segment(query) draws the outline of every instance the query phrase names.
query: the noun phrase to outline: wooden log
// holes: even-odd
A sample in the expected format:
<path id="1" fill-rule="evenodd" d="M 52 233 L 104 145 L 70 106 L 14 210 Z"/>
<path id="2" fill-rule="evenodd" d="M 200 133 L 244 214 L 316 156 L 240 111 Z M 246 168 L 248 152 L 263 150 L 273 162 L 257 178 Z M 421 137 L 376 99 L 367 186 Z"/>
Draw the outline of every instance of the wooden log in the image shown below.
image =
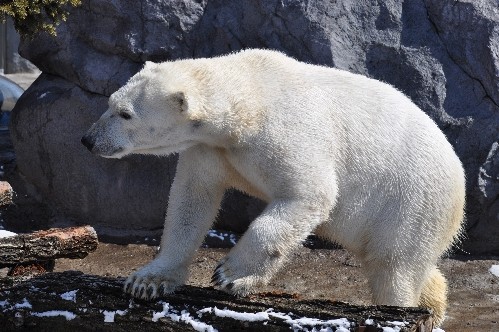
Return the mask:
<path id="1" fill-rule="evenodd" d="M 83 258 L 96 249 L 98 244 L 97 235 L 94 229 L 89 226 L 83 226 L 81 227 L 57 228 L 9 237 L 0 239 L 0 267 L 12 266 L 18 264 L 28 263 L 51 260 L 59 258 Z"/>
<path id="2" fill-rule="evenodd" d="M 321 300 L 301 300 L 295 296 L 282 293 L 267 293 L 244 298 L 237 298 L 212 288 L 185 286 L 175 293 L 151 302 L 146 302 L 132 299 L 123 293 L 122 288 L 124 280 L 87 275 L 73 271 L 60 273 L 50 273 L 22 282 L 15 282 L 6 288 L 6 282 L 0 285 L 0 324 L 2 331 L 184 331 L 300 331 L 308 330 L 347 331 L 368 332 L 383 331 L 383 327 L 391 327 L 396 331 L 410 331 L 429 332 L 432 327 L 432 318 L 428 311 L 417 308 L 404 308 L 384 306 L 355 306 L 344 303 Z"/>
<path id="3" fill-rule="evenodd" d="M 3 207 L 9 205 L 13 203 L 13 190 L 11 186 L 8 182 L 4 181 L 0 181 L 0 207 Z"/>

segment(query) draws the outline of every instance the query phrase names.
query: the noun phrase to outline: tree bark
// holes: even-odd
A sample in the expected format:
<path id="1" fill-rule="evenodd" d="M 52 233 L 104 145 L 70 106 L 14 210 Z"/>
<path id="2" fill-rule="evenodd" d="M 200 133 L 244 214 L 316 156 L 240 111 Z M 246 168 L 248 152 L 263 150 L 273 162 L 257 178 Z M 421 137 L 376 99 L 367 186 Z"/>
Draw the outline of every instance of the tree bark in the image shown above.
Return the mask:
<path id="1" fill-rule="evenodd" d="M 97 235 L 94 229 L 88 225 L 81 227 L 57 228 L 9 237 L 0 239 L 0 267 L 12 266 L 17 264 L 21 264 L 47 261 L 59 258 L 83 258 L 96 249 L 98 244 Z"/>
<path id="2" fill-rule="evenodd" d="M 355 331 L 362 332 L 383 331 L 382 327 L 401 327 L 400 331 L 410 331 L 431 332 L 432 318 L 428 311 L 417 308 L 404 308 L 384 306 L 355 306 L 344 303 L 321 300 L 300 300 L 297 296 L 281 293 L 272 293 L 260 294 L 246 298 L 237 298 L 212 288 L 204 288 L 185 286 L 175 293 L 152 302 L 133 300 L 122 292 L 123 279 L 106 278 L 97 276 L 85 275 L 80 272 L 69 271 L 61 273 L 50 273 L 25 281 L 10 279 L 10 285 L 4 280 L 0 285 L 0 324 L 2 331 L 132 331 L 194 331 L 196 327 L 198 331 L 299 331 L 307 328 L 310 332 L 314 326 L 317 330 L 329 327 L 331 331 Z M 253 318 L 260 317 L 259 321 L 238 320 L 235 313 L 254 313 Z M 343 330 L 329 320 L 345 318 L 352 324 Z M 303 317 L 319 319 L 323 322 L 316 324 L 310 321 L 298 320 Z"/>
<path id="3" fill-rule="evenodd" d="M 13 196 L 13 190 L 11 186 L 8 182 L 4 181 L 0 181 L 0 207 L 3 207 L 12 204 Z"/>

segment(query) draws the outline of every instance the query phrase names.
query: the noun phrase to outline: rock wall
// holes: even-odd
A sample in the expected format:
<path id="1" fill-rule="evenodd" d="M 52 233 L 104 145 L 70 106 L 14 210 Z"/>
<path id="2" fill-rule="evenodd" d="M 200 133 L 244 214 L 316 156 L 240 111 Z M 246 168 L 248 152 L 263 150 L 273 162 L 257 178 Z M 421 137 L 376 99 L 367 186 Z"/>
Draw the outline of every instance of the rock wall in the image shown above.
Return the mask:
<path id="1" fill-rule="evenodd" d="M 275 48 L 302 61 L 336 67 L 376 78 L 388 82 L 404 92 L 437 122 L 452 143 L 466 168 L 468 195 L 465 249 L 473 253 L 499 252 L 499 88 L 499 13 L 496 0 L 395 0 L 362 2 L 346 0 L 332 1 L 257 0 L 253 1 L 177 0 L 168 1 L 88 0 L 72 12 L 67 22 L 59 27 L 57 39 L 43 35 L 21 44 L 20 53 L 46 73 L 28 91 L 16 108 L 12 125 L 19 169 L 60 214 L 68 213 L 76 219 L 91 217 L 97 225 L 138 231 L 160 228 L 175 160 L 135 157 L 118 162 L 94 158 L 79 146 L 79 139 L 86 129 L 106 108 L 106 98 L 139 70 L 145 60 L 160 61 L 190 57 L 208 57 L 246 48 Z M 220 219 L 242 227 L 262 208 L 262 204 L 235 197 L 226 204 Z"/>
<path id="2" fill-rule="evenodd" d="M 27 60 L 21 57 L 18 52 L 18 46 L 20 41 L 20 37 L 14 27 L 13 21 L 9 16 L 4 22 L 0 22 L 0 70 L 3 70 L 3 74 L 26 73 L 31 73 L 39 71 L 34 65 Z"/>

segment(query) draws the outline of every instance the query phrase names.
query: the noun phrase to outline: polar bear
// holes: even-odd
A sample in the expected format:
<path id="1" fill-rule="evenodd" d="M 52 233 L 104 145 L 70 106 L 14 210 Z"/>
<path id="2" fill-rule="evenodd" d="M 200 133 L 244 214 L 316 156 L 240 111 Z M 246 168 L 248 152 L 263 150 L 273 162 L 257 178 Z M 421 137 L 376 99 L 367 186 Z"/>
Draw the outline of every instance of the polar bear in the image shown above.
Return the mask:
<path id="1" fill-rule="evenodd" d="M 179 152 L 177 172 L 172 185 L 160 250 L 156 258 L 126 280 L 124 290 L 137 298 L 151 299 L 173 291 L 186 280 L 189 263 L 215 218 L 225 190 L 235 188 L 268 202 L 266 209 L 251 224 L 239 242 L 218 265 L 213 276 L 214 283 L 226 291 L 243 296 L 255 291 L 283 265 L 290 253 L 312 232 L 339 243 L 358 257 L 368 278 L 375 303 L 402 306 L 424 306 L 432 309 L 437 323 L 443 321 L 446 305 L 446 282 L 436 265 L 438 259 L 459 235 L 463 218 L 465 184 L 463 168 L 452 147 L 434 122 L 405 96 L 390 85 L 359 75 L 336 69 L 302 63 L 274 50 L 247 50 L 211 59 L 188 59 L 155 64 L 150 62 L 109 98 L 109 108 L 82 138 L 82 142 L 92 153 L 109 158 L 120 158 L 130 154 L 168 155 Z"/>

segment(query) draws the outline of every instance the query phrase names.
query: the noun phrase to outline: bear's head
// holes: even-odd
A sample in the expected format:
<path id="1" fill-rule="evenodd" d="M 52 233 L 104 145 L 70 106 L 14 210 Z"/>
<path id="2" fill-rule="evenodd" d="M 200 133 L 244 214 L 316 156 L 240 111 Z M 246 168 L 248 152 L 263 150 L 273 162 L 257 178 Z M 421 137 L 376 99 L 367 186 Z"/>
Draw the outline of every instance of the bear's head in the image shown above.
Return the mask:
<path id="1" fill-rule="evenodd" d="M 80 140 L 92 153 L 109 158 L 120 158 L 129 154 L 143 154 L 166 155 L 184 150 L 200 142 L 201 121 L 200 116 L 202 109 L 199 96 L 195 94 L 196 87 L 189 84 L 190 80 L 180 71 L 176 72 L 168 63 L 156 64 L 147 61 L 145 67 L 130 79 L 128 83 L 110 96 L 108 109 Z"/>

